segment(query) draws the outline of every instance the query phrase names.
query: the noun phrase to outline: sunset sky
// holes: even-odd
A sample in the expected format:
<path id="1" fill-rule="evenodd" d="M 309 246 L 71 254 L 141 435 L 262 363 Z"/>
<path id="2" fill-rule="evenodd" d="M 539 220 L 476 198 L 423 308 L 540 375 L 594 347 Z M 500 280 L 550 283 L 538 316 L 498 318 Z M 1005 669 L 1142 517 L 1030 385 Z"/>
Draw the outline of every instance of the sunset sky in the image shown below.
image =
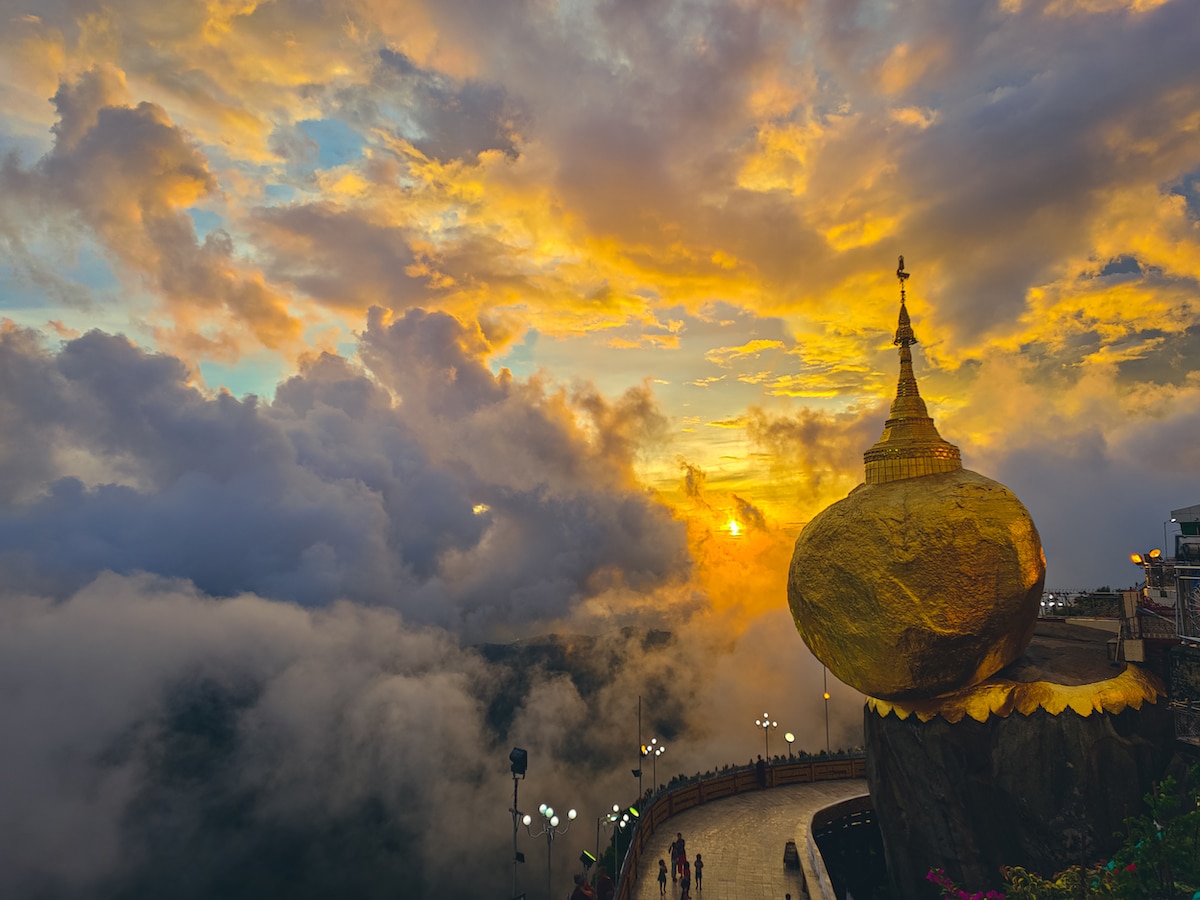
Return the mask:
<path id="1" fill-rule="evenodd" d="M 130 647 L 175 628 L 213 636 L 302 609 L 331 611 L 305 628 L 376 629 L 362 617 L 394 614 L 405 640 L 467 642 L 634 624 L 696 629 L 698 642 L 753 634 L 787 658 L 804 653 L 783 609 L 787 561 L 801 524 L 862 481 L 862 452 L 878 438 L 896 382 L 897 255 L 907 258 L 917 378 L 943 437 L 961 447 L 965 466 L 1008 484 L 1029 508 L 1045 542 L 1051 589 L 1134 583 L 1128 552 L 1162 545 L 1168 510 L 1200 502 L 1200 22 L 1191 0 L 946 0 L 924 3 L 824 0 L 0 0 L 0 587 L 10 604 L 84 642 L 108 593 Z M 780 669 L 745 649 L 744 667 L 714 662 L 717 704 L 740 704 L 749 671 Z M 207 599 L 240 597 L 244 605 L 208 614 Z M 179 606 L 179 617 L 154 618 L 155 603 Z M 107 857 L 77 876 L 80 885 L 113 862 Z"/>

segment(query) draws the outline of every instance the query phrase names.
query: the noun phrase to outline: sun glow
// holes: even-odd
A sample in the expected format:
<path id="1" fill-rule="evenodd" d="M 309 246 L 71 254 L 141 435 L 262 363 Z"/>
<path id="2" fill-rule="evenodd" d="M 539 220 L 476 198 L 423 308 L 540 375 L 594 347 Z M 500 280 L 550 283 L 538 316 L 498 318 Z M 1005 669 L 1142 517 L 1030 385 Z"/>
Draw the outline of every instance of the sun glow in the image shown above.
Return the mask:
<path id="1" fill-rule="evenodd" d="M 739 535 L 741 529 L 739 523 L 732 518 L 728 523 L 727 527 L 731 535 L 735 536 L 735 537 Z"/>

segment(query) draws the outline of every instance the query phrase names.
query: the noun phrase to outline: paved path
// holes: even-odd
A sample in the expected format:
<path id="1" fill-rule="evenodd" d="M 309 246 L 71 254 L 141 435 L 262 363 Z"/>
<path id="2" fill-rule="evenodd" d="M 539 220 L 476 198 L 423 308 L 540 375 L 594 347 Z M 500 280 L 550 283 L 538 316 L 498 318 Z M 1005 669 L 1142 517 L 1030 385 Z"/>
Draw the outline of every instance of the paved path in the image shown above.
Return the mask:
<path id="1" fill-rule="evenodd" d="M 639 877 L 633 893 L 634 900 L 659 900 L 658 859 L 665 859 L 670 866 L 668 847 L 678 831 L 684 835 L 689 859 L 694 863 L 697 851 L 705 861 L 703 888 L 692 887 L 692 900 L 783 900 L 787 892 L 795 900 L 803 898 L 799 872 L 783 867 L 785 841 L 795 839 L 803 859 L 807 829 L 816 810 L 868 792 L 865 780 L 853 779 L 789 786 L 743 794 L 704 804 L 667 819 L 647 846 L 639 867 Z M 679 884 L 667 881 L 667 900 L 679 900 Z"/>

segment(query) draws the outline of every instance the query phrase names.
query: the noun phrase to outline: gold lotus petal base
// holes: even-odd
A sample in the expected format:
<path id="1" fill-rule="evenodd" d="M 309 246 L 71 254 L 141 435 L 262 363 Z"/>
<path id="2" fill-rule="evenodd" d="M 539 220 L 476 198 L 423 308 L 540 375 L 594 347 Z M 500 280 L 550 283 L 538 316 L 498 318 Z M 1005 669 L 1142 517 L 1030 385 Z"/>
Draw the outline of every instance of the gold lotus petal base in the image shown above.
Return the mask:
<path id="1" fill-rule="evenodd" d="M 1154 674 L 1130 664 L 1115 677 L 1102 681 L 1078 685 L 1068 685 L 1044 681 L 1020 682 L 1002 678 L 992 678 L 974 686 L 935 699 L 906 702 L 890 701 L 869 697 L 866 702 L 868 709 L 882 717 L 894 713 L 901 721 L 915 715 L 920 722 L 927 722 L 938 716 L 953 724 L 967 717 L 982 723 L 992 717 L 1006 718 L 1016 712 L 1026 717 L 1040 709 L 1055 717 L 1069 710 L 1084 718 L 1095 713 L 1119 714 L 1129 707 L 1140 709 L 1145 702 L 1156 703 L 1159 698 L 1166 696 L 1165 688 Z"/>

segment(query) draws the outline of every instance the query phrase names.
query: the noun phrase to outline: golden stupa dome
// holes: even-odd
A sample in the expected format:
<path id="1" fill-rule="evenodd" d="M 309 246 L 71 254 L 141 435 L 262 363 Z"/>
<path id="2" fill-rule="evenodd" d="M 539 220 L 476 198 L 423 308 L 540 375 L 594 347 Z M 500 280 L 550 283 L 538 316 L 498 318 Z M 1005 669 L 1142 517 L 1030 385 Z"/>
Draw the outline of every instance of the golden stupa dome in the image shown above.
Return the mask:
<path id="1" fill-rule="evenodd" d="M 1006 486 L 962 467 L 959 449 L 941 438 L 919 394 L 912 366 L 911 345 L 917 342 L 909 321 L 903 285 L 908 276 L 901 256 L 899 270 L 901 305 L 895 342 L 900 348 L 900 375 L 896 396 L 880 440 L 864 454 L 866 482 L 816 516 L 803 530 L 796 543 L 789 575 L 788 600 L 799 632 L 816 657 L 841 680 L 873 697 L 885 699 L 928 698 L 979 683 L 1021 655 L 1033 635 L 1045 574 L 1045 561 L 1038 533 L 1025 507 Z"/>

